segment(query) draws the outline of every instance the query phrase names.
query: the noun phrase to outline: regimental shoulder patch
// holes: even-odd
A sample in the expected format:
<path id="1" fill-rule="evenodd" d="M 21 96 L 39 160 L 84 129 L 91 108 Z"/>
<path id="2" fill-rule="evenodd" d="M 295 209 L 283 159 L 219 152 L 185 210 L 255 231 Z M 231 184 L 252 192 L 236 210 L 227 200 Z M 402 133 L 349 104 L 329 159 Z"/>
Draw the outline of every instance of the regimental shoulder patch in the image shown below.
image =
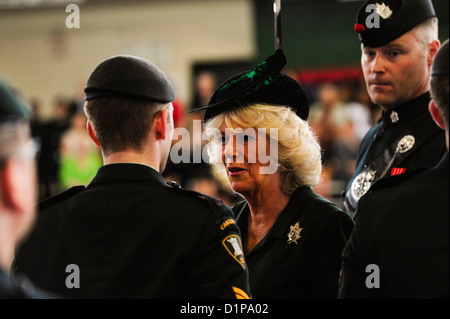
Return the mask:
<path id="1" fill-rule="evenodd" d="M 223 245 L 227 251 L 241 266 L 244 270 L 246 267 L 245 259 L 244 257 L 241 239 L 238 235 L 234 234 L 233 234 L 226 237 L 221 241 Z"/>

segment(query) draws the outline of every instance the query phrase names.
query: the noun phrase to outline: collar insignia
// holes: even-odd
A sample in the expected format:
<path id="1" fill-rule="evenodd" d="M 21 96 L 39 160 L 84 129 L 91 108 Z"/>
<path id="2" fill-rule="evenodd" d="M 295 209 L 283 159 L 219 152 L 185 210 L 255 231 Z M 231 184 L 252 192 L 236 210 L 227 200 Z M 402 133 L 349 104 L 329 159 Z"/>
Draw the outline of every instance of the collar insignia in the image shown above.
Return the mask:
<path id="1" fill-rule="evenodd" d="M 389 19 L 392 14 L 393 13 L 391 9 L 383 3 L 381 5 L 377 3 L 376 4 L 377 10 L 376 8 L 376 13 L 381 17 L 384 19 Z"/>
<path id="2" fill-rule="evenodd" d="M 294 226 L 290 226 L 290 230 L 288 234 L 287 233 L 288 238 L 287 243 L 290 244 L 293 242 L 298 245 L 297 240 L 298 240 L 302 237 L 301 236 L 300 234 L 303 228 L 300 228 L 299 226 L 299 222 L 297 222 Z"/>
<path id="3" fill-rule="evenodd" d="M 399 117 L 397 112 L 393 111 L 392 111 L 390 115 L 390 120 L 391 118 L 392 123 L 397 123 L 399 121 Z"/>

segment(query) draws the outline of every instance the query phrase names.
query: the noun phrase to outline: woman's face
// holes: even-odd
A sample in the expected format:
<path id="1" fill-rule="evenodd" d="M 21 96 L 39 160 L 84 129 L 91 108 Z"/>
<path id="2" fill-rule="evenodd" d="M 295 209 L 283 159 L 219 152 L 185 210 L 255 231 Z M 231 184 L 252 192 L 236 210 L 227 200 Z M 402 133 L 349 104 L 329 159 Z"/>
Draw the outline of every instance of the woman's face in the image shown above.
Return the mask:
<path id="1" fill-rule="evenodd" d="M 258 134 L 258 130 L 250 128 L 246 129 L 234 124 L 230 128 L 224 123 L 219 129 L 221 133 L 222 155 L 222 163 L 224 164 L 230 185 L 234 191 L 239 193 L 245 197 L 249 196 L 254 198 L 261 191 L 273 189 L 274 185 L 274 179 L 279 177 L 278 173 L 267 174 L 263 173 L 271 161 L 267 161 L 267 156 L 271 150 L 270 145 L 270 139 L 264 134 Z"/>

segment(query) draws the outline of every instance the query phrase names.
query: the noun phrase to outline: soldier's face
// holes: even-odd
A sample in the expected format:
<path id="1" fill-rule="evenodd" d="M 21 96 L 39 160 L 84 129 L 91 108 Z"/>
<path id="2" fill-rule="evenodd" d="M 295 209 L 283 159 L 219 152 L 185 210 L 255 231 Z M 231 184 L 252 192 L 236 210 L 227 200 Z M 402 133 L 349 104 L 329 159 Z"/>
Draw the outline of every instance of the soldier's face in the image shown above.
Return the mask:
<path id="1" fill-rule="evenodd" d="M 373 102 L 387 110 L 397 105 L 408 101 L 422 94 L 428 89 L 429 75 L 429 66 L 427 62 L 427 49 L 421 44 L 412 31 L 410 31 L 386 45 L 376 48 L 366 47 L 362 45 L 362 54 L 361 63 L 368 92 Z"/>

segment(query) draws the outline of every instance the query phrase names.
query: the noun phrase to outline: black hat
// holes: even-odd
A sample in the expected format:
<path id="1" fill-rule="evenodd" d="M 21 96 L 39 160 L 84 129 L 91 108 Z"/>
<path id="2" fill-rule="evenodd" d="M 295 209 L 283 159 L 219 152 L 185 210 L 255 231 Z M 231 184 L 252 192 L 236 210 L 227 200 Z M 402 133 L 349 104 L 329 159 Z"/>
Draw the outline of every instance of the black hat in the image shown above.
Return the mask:
<path id="1" fill-rule="evenodd" d="M 175 101 L 175 92 L 173 86 L 164 73 L 153 64 L 148 61 L 138 57 L 126 55 L 119 55 L 108 59 L 99 64 L 90 75 L 84 90 L 86 95 L 84 100 L 90 100 L 107 97 L 135 97 L 157 102 L 166 103 Z"/>
<path id="2" fill-rule="evenodd" d="M 437 17 L 431 0 L 370 0 L 365 2 L 359 11 L 357 17 L 357 23 L 354 30 L 359 33 L 360 41 L 366 46 L 374 48 L 385 45 L 401 36 L 412 29 L 419 24 L 433 17 Z"/>
<path id="3" fill-rule="evenodd" d="M 20 100 L 17 93 L 4 83 L 0 82 L 0 122 L 13 121 L 27 119 L 30 113 L 25 103 Z"/>
<path id="4" fill-rule="evenodd" d="M 442 45 L 437 52 L 433 61 L 431 72 L 432 77 L 433 76 L 438 75 L 449 75 L 449 40 L 447 39 Z"/>
<path id="5" fill-rule="evenodd" d="M 275 53 L 249 71 L 238 74 L 225 81 L 220 87 L 216 89 L 207 106 L 190 111 L 189 113 L 205 110 L 204 119 L 205 122 L 214 117 L 226 111 L 256 103 L 276 105 L 290 107 L 302 120 L 307 120 L 309 112 L 309 104 L 305 93 L 297 81 L 282 72 L 281 71 L 287 62 L 284 53 L 278 49 Z"/>

